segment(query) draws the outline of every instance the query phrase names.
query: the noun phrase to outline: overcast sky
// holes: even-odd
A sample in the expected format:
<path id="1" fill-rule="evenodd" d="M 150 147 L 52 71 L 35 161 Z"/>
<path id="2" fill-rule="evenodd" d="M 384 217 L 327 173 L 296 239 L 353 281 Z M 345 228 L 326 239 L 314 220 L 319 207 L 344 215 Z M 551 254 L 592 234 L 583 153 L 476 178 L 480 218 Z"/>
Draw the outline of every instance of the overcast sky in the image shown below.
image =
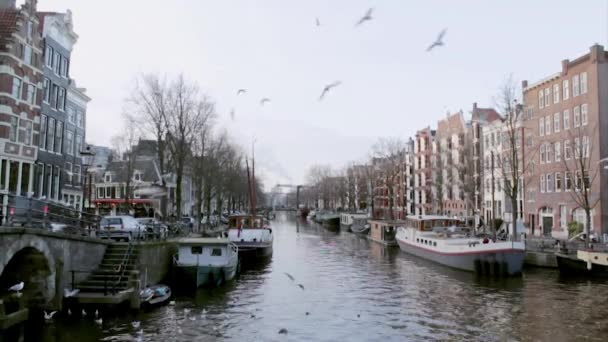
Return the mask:
<path id="1" fill-rule="evenodd" d="M 39 0 L 39 9 L 47 11 L 72 10 L 75 30 L 81 36 L 72 53 L 71 74 L 92 98 L 87 115 L 87 139 L 89 143 L 109 145 L 111 136 L 118 133 L 123 104 L 138 73 L 154 72 L 172 75 L 183 73 L 216 101 L 219 115 L 218 125 L 226 129 L 241 145 L 249 145 L 253 136 L 257 137 L 256 162 L 264 175 L 267 187 L 279 182 L 303 183 L 307 168 L 313 164 L 330 164 L 336 168 L 344 167 L 348 161 L 365 159 L 373 142 L 382 136 L 410 137 L 421 127 L 432 126 L 449 111 L 463 110 L 467 113 L 475 101 L 481 106 L 491 106 L 499 85 L 510 73 L 519 82 L 523 79 L 534 81 L 559 71 L 561 59 L 581 56 L 595 43 L 606 44 L 608 28 L 606 0 L 571 1 L 545 0 L 492 1 L 308 0 L 214 0 Z M 443 28 L 447 28 L 446 46 L 426 54 L 425 50 Z M 324 86 L 336 80 L 343 81 L 321 103 L 318 98 Z M 374 8 L 374 20 L 355 28 L 354 24 L 370 7 Z M 261 97 L 270 97 L 272 102 L 263 107 L 258 104 Z M 237 88 L 248 88 L 247 95 L 236 97 Z M 236 121 L 230 121 L 230 109 L 235 108 Z M 314 25 L 318 16 L 321 26 Z"/>

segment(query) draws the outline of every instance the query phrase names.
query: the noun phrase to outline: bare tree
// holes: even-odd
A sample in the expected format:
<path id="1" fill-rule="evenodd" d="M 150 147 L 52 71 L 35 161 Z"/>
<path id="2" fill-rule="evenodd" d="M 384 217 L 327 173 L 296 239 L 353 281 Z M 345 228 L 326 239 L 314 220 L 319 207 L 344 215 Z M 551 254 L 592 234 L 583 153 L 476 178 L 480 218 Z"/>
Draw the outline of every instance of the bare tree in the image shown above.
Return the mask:
<path id="1" fill-rule="evenodd" d="M 381 138 L 372 148 L 372 157 L 376 162 L 377 169 L 380 175 L 383 179 L 384 183 L 387 188 L 388 196 L 389 218 L 394 221 L 394 214 L 393 210 L 395 198 L 395 189 L 398 185 L 396 181 L 398 179 L 402 169 L 405 165 L 405 145 L 399 138 Z"/>
<path id="2" fill-rule="evenodd" d="M 310 186 L 313 191 L 312 191 L 315 195 L 314 202 L 315 200 L 315 207 L 320 208 L 319 200 L 322 200 L 324 208 L 329 204 L 330 189 L 327 180 L 331 175 L 332 171 L 330 165 L 314 165 L 309 168 L 307 175 L 307 182 Z"/>
<path id="3" fill-rule="evenodd" d="M 132 183 L 137 155 L 135 150 L 138 140 L 137 132 L 135 128 L 135 123 L 127 118 L 123 132 L 112 137 L 111 142 L 114 150 L 117 154 L 117 158 L 112 159 L 117 160 L 120 165 L 120 178 L 124 178 L 125 182 L 125 188 L 121 195 L 124 200 L 126 210 L 130 211 L 132 207 L 130 201 L 133 197 L 133 187 Z"/>
<path id="4" fill-rule="evenodd" d="M 132 127 L 140 131 L 142 136 L 149 137 L 155 140 L 158 165 L 161 176 L 161 187 L 166 194 L 166 182 L 165 175 L 167 171 L 166 164 L 166 156 L 167 150 L 166 145 L 167 125 L 164 123 L 169 111 L 170 90 L 165 79 L 153 74 L 142 74 L 136 80 L 131 95 L 126 101 L 127 106 L 125 116 L 130 121 L 136 124 Z M 164 218 L 167 214 L 167 197 L 166 195 L 161 198 L 161 212 Z"/>
<path id="5" fill-rule="evenodd" d="M 576 120 L 573 128 L 568 131 L 569 138 L 567 147 L 565 145 L 565 153 L 562 159 L 564 167 L 566 171 L 564 178 L 564 187 L 578 207 L 584 210 L 586 223 L 585 228 L 585 246 L 589 247 L 590 240 L 591 212 L 595 207 L 600 199 L 599 193 L 592 191 L 593 186 L 599 174 L 601 167 L 595 160 L 599 160 L 599 148 L 596 153 L 595 143 L 597 136 L 598 129 L 596 127 L 589 129 L 588 126 L 581 123 L 577 126 Z M 574 179 L 574 188 L 573 190 L 571 184 Z"/>
<path id="6" fill-rule="evenodd" d="M 458 180 L 459 186 L 463 193 L 464 200 L 468 211 L 471 208 L 475 208 L 475 192 L 481 188 L 481 177 L 475 177 L 476 168 L 475 168 L 476 164 L 474 150 L 474 143 L 472 137 L 465 137 L 463 149 L 460 151 L 459 160 L 456 168 L 458 175 Z"/>
<path id="7" fill-rule="evenodd" d="M 211 121 L 215 116 L 215 107 L 213 102 L 206 96 L 201 94 L 196 84 L 187 82 L 181 74 L 177 79 L 170 83 L 168 92 L 169 96 L 168 102 L 168 109 L 163 115 L 163 120 L 165 125 L 167 146 L 170 153 L 176 176 L 176 189 L 175 193 L 176 201 L 176 209 L 177 215 L 181 215 L 182 197 L 182 184 L 187 161 L 192 155 L 193 146 L 198 136 Z"/>

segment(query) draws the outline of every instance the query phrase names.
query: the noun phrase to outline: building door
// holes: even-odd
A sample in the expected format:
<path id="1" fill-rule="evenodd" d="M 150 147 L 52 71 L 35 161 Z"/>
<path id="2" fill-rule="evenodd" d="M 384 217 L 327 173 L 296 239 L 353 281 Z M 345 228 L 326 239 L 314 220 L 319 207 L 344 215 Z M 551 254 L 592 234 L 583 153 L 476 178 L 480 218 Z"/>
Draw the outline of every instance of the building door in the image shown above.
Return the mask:
<path id="1" fill-rule="evenodd" d="M 553 226 L 553 216 L 543 216 L 542 219 L 543 231 L 543 235 L 548 236 L 550 237 Z"/>

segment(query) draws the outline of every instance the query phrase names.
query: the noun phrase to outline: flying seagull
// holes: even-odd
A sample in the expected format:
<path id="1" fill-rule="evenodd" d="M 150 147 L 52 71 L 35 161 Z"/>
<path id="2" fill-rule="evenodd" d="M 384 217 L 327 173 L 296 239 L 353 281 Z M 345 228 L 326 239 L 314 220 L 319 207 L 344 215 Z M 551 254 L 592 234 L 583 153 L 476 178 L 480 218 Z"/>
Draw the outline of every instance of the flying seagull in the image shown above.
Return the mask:
<path id="1" fill-rule="evenodd" d="M 283 329 L 280 329 L 278 333 L 281 334 L 287 334 L 288 332 L 289 331 L 285 328 L 281 328 Z"/>
<path id="2" fill-rule="evenodd" d="M 295 278 L 290 274 L 286 272 L 283 273 L 292 281 L 295 281 Z"/>
<path id="3" fill-rule="evenodd" d="M 97 319 L 96 318 L 95 323 L 101 326 L 103 323 L 103 319 L 101 318 Z"/>
<path id="4" fill-rule="evenodd" d="M 366 21 L 372 20 L 373 18 L 372 19 L 373 8 L 369 8 L 363 17 L 362 16 L 356 24 L 355 23 L 355 27 L 356 27 L 362 24 Z"/>
<path id="5" fill-rule="evenodd" d="M 326 94 L 333 88 L 340 85 L 341 83 L 341 81 L 337 81 L 325 86 L 319 98 L 319 101 L 323 100 Z"/>
<path id="6" fill-rule="evenodd" d="M 237 94 L 238 95 L 245 93 L 246 93 L 247 90 L 242 88 L 240 89 L 238 89 Z"/>
<path id="7" fill-rule="evenodd" d="M 447 29 L 443 29 L 439 34 L 436 40 L 428 47 L 426 51 L 428 52 L 435 48 L 436 47 L 444 46 L 444 44 L 443 39 L 447 31 Z"/>
<path id="8" fill-rule="evenodd" d="M 264 98 L 260 100 L 260 103 L 263 107 L 266 102 L 270 102 L 270 99 L 268 98 Z"/>
<path id="9" fill-rule="evenodd" d="M 45 310 L 44 312 L 44 316 L 46 321 L 50 321 L 52 318 L 57 312 L 58 311 L 53 311 L 49 313 L 48 314 Z"/>
<path id="10" fill-rule="evenodd" d="M 316 21 L 316 26 L 320 26 L 320 22 L 317 16 Z"/>
<path id="11" fill-rule="evenodd" d="M 301 284 L 297 284 L 303 291 L 305 289 L 303 285 Z"/>

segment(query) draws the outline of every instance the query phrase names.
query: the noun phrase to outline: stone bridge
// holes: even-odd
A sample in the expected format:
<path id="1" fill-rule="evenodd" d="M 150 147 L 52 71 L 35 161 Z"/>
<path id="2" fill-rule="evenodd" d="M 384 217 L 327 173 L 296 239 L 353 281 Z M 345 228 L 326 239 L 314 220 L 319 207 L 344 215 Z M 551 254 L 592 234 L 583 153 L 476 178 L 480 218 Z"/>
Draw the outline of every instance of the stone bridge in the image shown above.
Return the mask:
<path id="1" fill-rule="evenodd" d="M 87 273 L 94 270 L 103 258 L 106 248 L 111 242 L 95 238 L 49 232 L 42 229 L 26 228 L 12 228 L 0 227 L 0 299 L 8 294 L 7 288 L 22 281 L 25 283 L 23 295 L 28 307 L 49 308 L 60 309 L 63 296 L 64 288 L 70 288 L 72 279 L 72 270 L 80 271 L 76 274 L 76 281 L 86 277 Z"/>

